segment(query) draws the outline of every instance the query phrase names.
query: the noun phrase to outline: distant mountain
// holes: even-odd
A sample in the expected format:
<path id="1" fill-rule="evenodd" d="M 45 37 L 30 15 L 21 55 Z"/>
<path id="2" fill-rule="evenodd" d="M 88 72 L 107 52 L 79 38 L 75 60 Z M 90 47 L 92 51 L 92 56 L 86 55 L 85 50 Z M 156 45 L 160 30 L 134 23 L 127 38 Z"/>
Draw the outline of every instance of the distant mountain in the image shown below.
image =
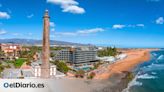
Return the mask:
<path id="1" fill-rule="evenodd" d="M 26 39 L 19 39 L 13 38 L 15 39 L 0 39 L 0 43 L 11 43 L 25 45 L 42 45 L 42 40 Z M 50 40 L 50 44 L 53 45 L 73 45 L 82 46 L 80 45 L 84 46 L 87 46 L 87 44 L 85 44 L 75 43 L 62 41 Z"/>

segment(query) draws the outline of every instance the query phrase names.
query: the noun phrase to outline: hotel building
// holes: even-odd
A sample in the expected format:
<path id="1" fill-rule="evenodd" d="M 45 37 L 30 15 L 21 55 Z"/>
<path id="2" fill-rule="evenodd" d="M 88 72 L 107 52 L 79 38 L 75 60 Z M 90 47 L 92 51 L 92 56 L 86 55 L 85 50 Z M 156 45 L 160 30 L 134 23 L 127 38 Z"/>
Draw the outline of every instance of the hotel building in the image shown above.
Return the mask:
<path id="1" fill-rule="evenodd" d="M 53 52 L 55 55 L 53 58 L 53 60 L 57 60 L 64 61 L 68 63 L 74 64 L 87 63 L 94 61 L 96 61 L 97 51 L 92 47 L 78 47 L 76 48 L 70 48 L 57 51 L 53 51 Z"/>

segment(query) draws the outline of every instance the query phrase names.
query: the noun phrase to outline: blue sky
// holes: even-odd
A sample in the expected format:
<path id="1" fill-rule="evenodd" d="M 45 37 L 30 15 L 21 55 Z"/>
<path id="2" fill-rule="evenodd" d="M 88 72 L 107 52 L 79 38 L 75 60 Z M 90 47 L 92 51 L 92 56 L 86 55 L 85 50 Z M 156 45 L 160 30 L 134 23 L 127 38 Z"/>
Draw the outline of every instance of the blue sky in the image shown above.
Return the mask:
<path id="1" fill-rule="evenodd" d="M 72 42 L 83 43 L 87 44 L 89 43 L 99 45 L 114 45 L 118 47 L 164 47 L 164 0 L 0 0 L 0 39 L 13 38 L 38 39 L 42 39 L 42 17 L 44 13 L 45 9 L 48 9 L 50 14 L 51 20 L 51 32 L 50 36 L 52 40 L 56 40 Z"/>

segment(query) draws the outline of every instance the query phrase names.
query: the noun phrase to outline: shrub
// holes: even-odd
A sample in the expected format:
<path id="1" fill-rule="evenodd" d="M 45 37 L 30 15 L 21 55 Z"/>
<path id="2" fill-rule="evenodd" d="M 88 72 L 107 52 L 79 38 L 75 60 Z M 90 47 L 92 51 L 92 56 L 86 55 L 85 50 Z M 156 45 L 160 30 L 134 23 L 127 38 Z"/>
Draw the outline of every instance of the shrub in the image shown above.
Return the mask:
<path id="1" fill-rule="evenodd" d="M 96 74 L 93 72 L 91 72 L 87 78 L 89 79 L 93 79 L 94 78 Z"/>
<path id="2" fill-rule="evenodd" d="M 75 77 L 76 77 L 79 78 L 77 77 L 83 78 L 85 74 L 85 71 L 83 70 L 78 70 L 75 75 Z"/>

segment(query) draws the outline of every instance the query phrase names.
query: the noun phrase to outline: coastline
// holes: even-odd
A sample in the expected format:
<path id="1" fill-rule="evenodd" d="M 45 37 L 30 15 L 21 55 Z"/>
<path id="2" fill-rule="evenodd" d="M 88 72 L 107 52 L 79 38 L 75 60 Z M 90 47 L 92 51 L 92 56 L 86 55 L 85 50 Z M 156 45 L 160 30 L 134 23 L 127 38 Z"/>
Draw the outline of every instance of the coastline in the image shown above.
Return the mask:
<path id="1" fill-rule="evenodd" d="M 120 74 L 124 72 L 125 71 L 130 71 L 136 66 L 139 64 L 144 62 L 150 60 L 150 52 L 155 50 L 153 49 L 131 49 L 123 52 L 128 55 L 127 56 L 125 59 L 124 59 L 116 62 L 116 63 L 109 65 L 105 71 L 106 72 L 95 74 L 97 75 L 93 78 L 96 79 L 106 79 L 110 78 L 113 74 L 118 74 L 116 73 Z M 101 69 L 100 67 L 99 69 Z"/>
<path id="2" fill-rule="evenodd" d="M 102 73 L 103 74 L 99 76 L 99 79 L 88 80 L 86 79 L 62 79 L 52 80 L 54 79 L 45 80 L 45 82 L 47 85 L 46 91 L 53 92 L 53 90 L 56 90 L 56 92 L 120 92 L 128 86 L 128 84 L 130 81 L 127 76 L 127 72 L 124 71 L 129 71 L 129 73 L 131 73 L 130 71 L 137 66 L 137 65 L 147 61 L 150 60 L 150 52 L 155 50 L 149 49 L 129 49 L 131 50 L 127 50 L 123 53 L 125 53 L 129 56 L 128 57 L 113 64 L 108 66 L 106 72 Z M 40 80 L 38 79 L 38 81 L 42 81 Z M 101 67 L 100 68 L 101 70 Z"/>
<path id="3" fill-rule="evenodd" d="M 131 49 L 124 52 L 124 53 L 128 54 L 128 57 L 113 64 L 108 66 L 106 71 L 99 75 L 96 75 L 94 79 L 93 80 L 79 79 L 64 79 L 60 80 L 60 84 L 61 82 L 63 86 L 64 85 L 65 90 L 62 90 L 62 92 L 68 92 L 70 90 L 73 92 L 122 92 L 128 85 L 128 83 L 132 80 L 130 79 L 129 81 L 128 73 L 132 74 L 131 70 L 136 66 L 144 62 L 149 61 L 151 57 L 150 58 L 150 53 L 151 51 L 155 51 L 158 49 Z M 69 89 L 75 86 L 73 85 L 76 85 L 76 89 L 75 87 L 73 90 Z M 79 90 L 79 89 L 83 89 L 84 90 Z M 100 69 L 102 68 L 101 66 Z"/>

